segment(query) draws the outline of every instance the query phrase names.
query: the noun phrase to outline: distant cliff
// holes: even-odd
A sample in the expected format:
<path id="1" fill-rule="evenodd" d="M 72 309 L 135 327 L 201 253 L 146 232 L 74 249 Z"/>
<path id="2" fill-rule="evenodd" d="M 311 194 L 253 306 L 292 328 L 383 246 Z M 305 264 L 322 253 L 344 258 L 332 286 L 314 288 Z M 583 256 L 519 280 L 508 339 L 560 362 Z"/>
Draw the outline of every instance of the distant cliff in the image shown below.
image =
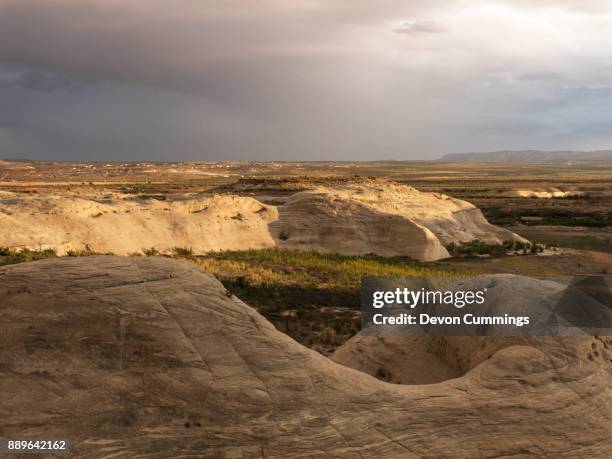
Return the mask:
<path id="1" fill-rule="evenodd" d="M 485 162 L 514 163 L 547 163 L 602 160 L 612 160 L 612 150 L 604 150 L 584 152 L 585 151 L 549 151 L 526 150 L 522 151 L 500 151 L 480 153 L 460 153 L 448 154 L 442 157 L 439 161 L 450 162 Z"/>

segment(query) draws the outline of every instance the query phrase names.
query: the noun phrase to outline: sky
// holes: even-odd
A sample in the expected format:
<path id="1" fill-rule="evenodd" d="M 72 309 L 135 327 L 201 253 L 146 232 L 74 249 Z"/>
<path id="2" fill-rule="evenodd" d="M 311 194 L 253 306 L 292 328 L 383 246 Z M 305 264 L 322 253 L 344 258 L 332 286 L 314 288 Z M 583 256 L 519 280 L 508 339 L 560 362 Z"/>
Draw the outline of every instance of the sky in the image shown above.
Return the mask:
<path id="1" fill-rule="evenodd" d="M 92 161 L 317 160 L 432 159 L 447 153 L 517 149 L 608 149 L 612 147 L 612 2 L 605 0 L 193 0 L 0 0 L 0 157 Z"/>

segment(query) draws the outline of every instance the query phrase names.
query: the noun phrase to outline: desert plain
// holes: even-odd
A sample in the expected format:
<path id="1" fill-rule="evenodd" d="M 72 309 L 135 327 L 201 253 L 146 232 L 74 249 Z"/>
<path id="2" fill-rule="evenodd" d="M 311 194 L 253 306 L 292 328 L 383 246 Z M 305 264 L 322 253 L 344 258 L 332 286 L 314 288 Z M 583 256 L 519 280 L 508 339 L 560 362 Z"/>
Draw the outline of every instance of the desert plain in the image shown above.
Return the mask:
<path id="1" fill-rule="evenodd" d="M 499 288 L 510 280 L 525 299 L 549 287 L 525 280 L 544 276 L 607 275 L 612 268 L 612 162 L 598 160 L 544 164 L 423 161 L 335 162 L 74 163 L 0 160 L 0 241 L 1 377 L 4 400 L 0 409 L 1 435 L 69 437 L 74 457 L 610 457 L 612 453 L 612 338 L 604 336 L 554 337 L 373 337 L 360 335 L 359 288 L 362 276 L 477 276 Z"/>

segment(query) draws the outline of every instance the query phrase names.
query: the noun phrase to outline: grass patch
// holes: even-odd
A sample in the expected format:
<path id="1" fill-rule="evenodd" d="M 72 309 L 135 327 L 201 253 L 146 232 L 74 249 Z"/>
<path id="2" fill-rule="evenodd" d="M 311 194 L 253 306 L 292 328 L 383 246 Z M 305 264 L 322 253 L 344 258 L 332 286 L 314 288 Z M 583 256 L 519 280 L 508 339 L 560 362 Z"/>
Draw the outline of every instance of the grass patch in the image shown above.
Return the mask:
<path id="1" fill-rule="evenodd" d="M 550 247 L 562 247 L 581 250 L 599 251 L 600 252 L 612 253 L 612 237 L 603 238 L 586 235 L 558 234 L 552 234 L 548 235 L 539 232 L 530 237 L 532 240 L 537 241 L 537 243 Z"/>
<path id="2" fill-rule="evenodd" d="M 453 257 L 502 256 L 512 253 L 533 254 L 542 252 L 544 248 L 542 245 L 510 240 L 504 241 L 502 245 L 492 244 L 488 244 L 479 240 L 474 240 L 469 242 L 460 244 L 452 243 L 448 244 L 446 248 Z"/>
<path id="3" fill-rule="evenodd" d="M 504 208 L 491 207 L 487 208 L 482 208 L 483 213 L 490 223 L 503 226 L 524 225 L 528 226 L 537 225 L 578 227 L 604 228 L 612 226 L 612 214 L 604 212 L 594 213 L 586 213 L 582 210 L 578 211 L 569 209 L 543 208 L 531 209 L 512 209 Z"/>
<path id="4" fill-rule="evenodd" d="M 53 258 L 57 256 L 55 250 L 51 249 L 30 250 L 26 248 L 18 250 L 5 247 L 0 247 L 0 266 L 40 260 L 49 258 Z"/>
<path id="5" fill-rule="evenodd" d="M 328 354 L 360 330 L 360 286 L 362 276 L 441 276 L 460 277 L 474 272 L 469 269 L 422 263 L 403 259 L 392 259 L 373 256 L 346 256 L 305 251 L 265 249 L 263 250 L 227 251 L 213 253 L 203 256 L 189 258 L 217 277 L 227 289 L 259 311 L 279 329 L 303 344 Z"/>
<path id="6" fill-rule="evenodd" d="M 312 251 L 281 250 L 275 249 L 264 249 L 262 250 L 228 251 L 211 253 L 205 256 L 197 257 L 197 262 L 209 271 L 217 275 L 220 279 L 242 277 L 244 281 L 254 285 L 291 285 L 303 287 L 316 286 L 320 288 L 355 288 L 360 286 L 361 277 L 366 275 L 377 276 L 458 276 L 465 274 L 456 269 L 397 258 L 386 258 L 375 256 L 346 256 L 334 254 L 324 254 Z"/>

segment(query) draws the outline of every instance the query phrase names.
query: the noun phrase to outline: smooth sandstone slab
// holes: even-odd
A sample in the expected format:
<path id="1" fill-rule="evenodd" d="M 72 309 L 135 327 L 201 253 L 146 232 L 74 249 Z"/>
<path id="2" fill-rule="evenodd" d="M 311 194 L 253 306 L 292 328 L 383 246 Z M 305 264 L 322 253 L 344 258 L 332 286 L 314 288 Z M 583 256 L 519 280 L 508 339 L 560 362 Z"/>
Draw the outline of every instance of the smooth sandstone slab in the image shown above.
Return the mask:
<path id="1" fill-rule="evenodd" d="M 435 384 L 407 385 L 388 384 L 371 376 L 340 365 L 304 347 L 278 331 L 257 312 L 226 292 L 220 283 L 193 264 L 163 258 L 91 257 L 55 259 L 0 268 L 0 383 L 3 396 L 0 406 L 0 429 L 4 435 L 69 437 L 78 457 L 476 457 L 544 455 L 551 457 L 608 457 L 612 456 L 610 383 L 612 374 L 611 338 L 542 339 L 496 342 L 470 338 L 450 344 L 454 353 L 470 362 L 462 370 Z"/>

